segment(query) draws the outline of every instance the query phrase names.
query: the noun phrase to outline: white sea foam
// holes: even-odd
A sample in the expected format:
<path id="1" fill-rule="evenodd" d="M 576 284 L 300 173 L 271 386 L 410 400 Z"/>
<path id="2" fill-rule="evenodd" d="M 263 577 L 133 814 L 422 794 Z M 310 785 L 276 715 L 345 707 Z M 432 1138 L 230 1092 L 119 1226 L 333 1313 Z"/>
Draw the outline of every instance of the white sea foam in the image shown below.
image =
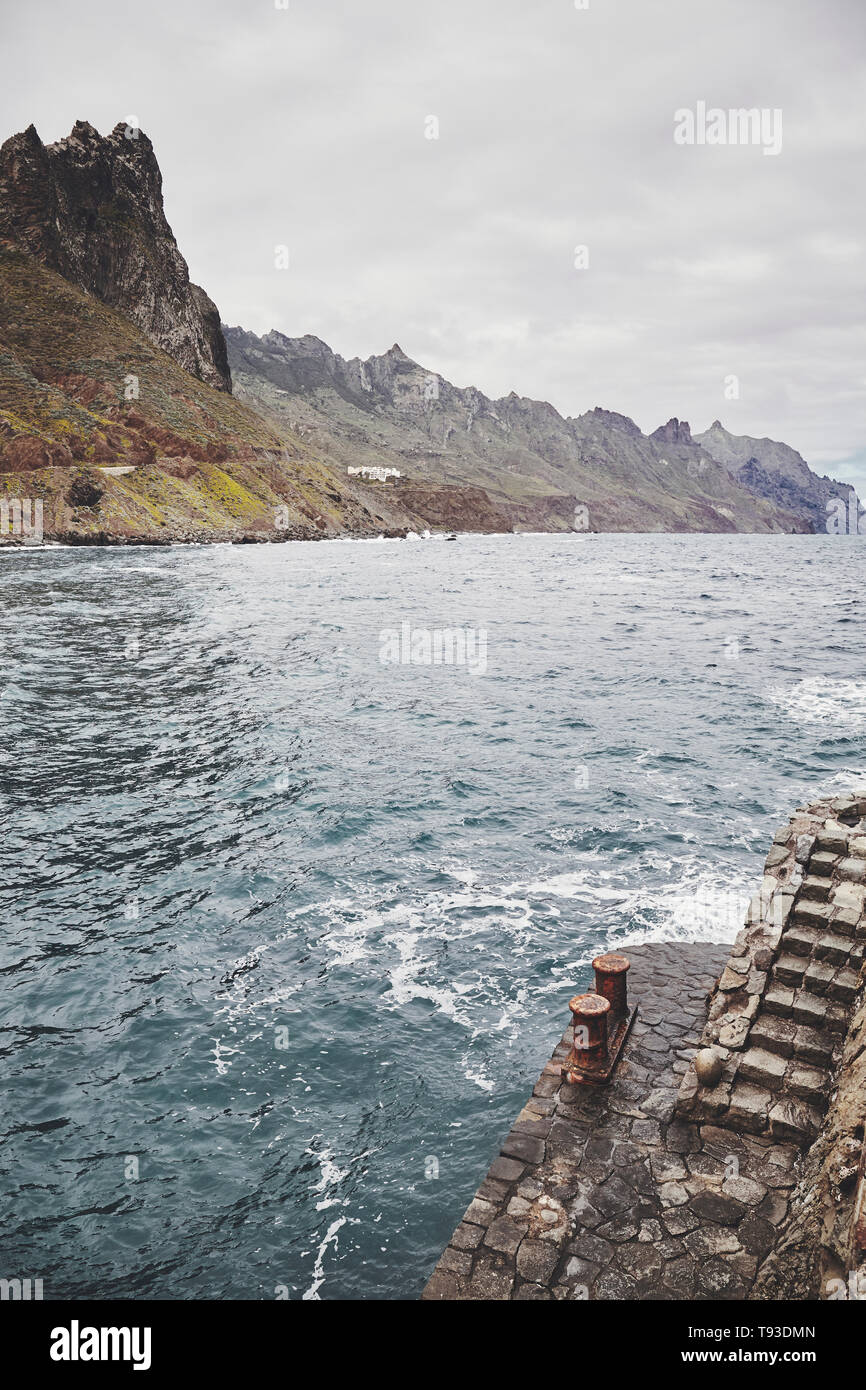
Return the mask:
<path id="1" fill-rule="evenodd" d="M 514 894 L 528 894 L 536 896 L 551 896 L 569 899 L 587 898 L 602 901 L 624 901 L 626 896 L 623 890 L 610 887 L 598 879 L 602 877 L 609 878 L 613 876 L 611 872 L 586 869 L 567 872 L 523 883 L 512 884 L 504 891 Z"/>
<path id="2" fill-rule="evenodd" d="M 840 770 L 829 776 L 821 779 L 820 783 L 810 789 L 805 799 L 811 801 L 820 796 L 853 793 L 866 798 L 866 767 L 860 767 Z"/>
<path id="3" fill-rule="evenodd" d="M 239 1050 L 224 1043 L 222 1039 L 216 1039 L 215 1044 L 210 1054 L 213 1056 L 216 1070 L 218 1075 L 226 1075 L 232 1063 L 227 1059 Z"/>
<path id="4" fill-rule="evenodd" d="M 385 965 L 390 987 L 384 1001 L 399 1006 L 417 999 L 429 1001 L 441 1013 L 467 1028 L 473 1028 L 472 1016 L 458 1007 L 461 995 L 468 993 L 469 985 L 438 986 L 424 980 L 422 976 L 430 963 L 424 952 L 424 940 L 418 931 L 407 930 L 393 933 L 384 938 L 385 943 L 395 946 L 398 957 L 396 962 Z"/>
<path id="5" fill-rule="evenodd" d="M 822 677 L 809 677 L 789 686 L 777 686 L 767 692 L 767 698 L 792 720 L 804 724 L 829 724 L 837 727 L 843 732 L 853 727 L 860 729 L 866 724 L 866 681 L 850 679 L 844 680 L 828 680 Z"/>
<path id="6" fill-rule="evenodd" d="M 310 1286 L 302 1295 L 302 1301 L 320 1301 L 318 1291 L 325 1279 L 324 1266 L 324 1260 L 328 1247 L 332 1244 L 337 1248 L 338 1242 L 338 1233 L 348 1220 L 344 1215 L 332 1222 L 318 1248 L 314 1266 L 312 1282 Z"/>
<path id="7" fill-rule="evenodd" d="M 621 936 L 616 935 L 616 944 L 636 944 L 649 941 L 732 942 L 744 923 L 746 910 L 755 886 L 750 883 L 731 884 L 712 871 L 708 871 L 695 878 L 690 874 L 682 881 L 657 889 L 648 900 L 639 894 L 634 894 L 633 913 L 636 923 Z M 662 920 L 654 920 L 651 914 L 661 914 Z"/>
<path id="8" fill-rule="evenodd" d="M 342 1199 L 328 1190 L 338 1187 L 345 1177 L 349 1176 L 350 1169 L 342 1169 L 336 1164 L 331 1148 L 326 1148 L 320 1152 L 307 1148 L 306 1153 L 315 1157 L 320 1167 L 320 1174 L 319 1181 L 312 1187 L 312 1193 L 320 1195 L 320 1200 L 316 1202 L 316 1210 L 323 1210 L 341 1203 Z"/>
<path id="9" fill-rule="evenodd" d="M 256 1017 L 264 1007 L 299 1013 L 298 1004 L 288 1010 L 287 1001 L 305 987 L 301 979 L 275 988 L 266 968 L 250 970 L 281 942 L 297 940 L 299 930 L 328 970 L 350 971 L 358 983 L 364 976 L 381 982 L 378 1007 L 396 1013 L 417 1001 L 430 1006 L 436 1016 L 463 1031 L 467 1039 L 458 1063 L 467 1081 L 488 1093 L 495 1086 L 488 1039 L 497 1034 L 497 1050 L 517 1040 L 540 996 L 563 994 L 599 951 L 650 941 L 731 942 L 742 925 L 754 883 L 745 876 L 734 880 L 708 865 L 697 849 L 679 857 L 648 856 L 628 865 L 599 851 L 586 855 L 582 866 L 493 885 L 482 883 L 475 868 L 452 862 L 446 870 L 453 887 L 405 898 L 401 889 L 388 898 L 365 885 L 321 903 L 306 904 L 289 911 L 284 932 L 254 947 L 237 964 L 240 972 L 223 995 L 231 1035 L 242 1018 Z M 344 1176 L 327 1151 L 316 1157 L 322 1166 L 319 1206 L 322 1210 L 339 1202 L 335 1187 Z M 233 1048 L 221 1041 L 214 1053 L 220 1075 L 229 1069 Z M 450 942 L 459 948 L 451 957 L 442 948 Z M 547 960 L 543 974 L 536 967 L 540 956 Z M 480 969 L 472 969 L 476 951 Z"/>
<path id="10" fill-rule="evenodd" d="M 461 1055 L 460 1062 L 464 1072 L 464 1077 L 484 1091 L 490 1093 L 495 1089 L 495 1081 L 489 1077 L 483 1067 L 479 1065 L 477 1059 L 473 1059 L 468 1051 Z"/>

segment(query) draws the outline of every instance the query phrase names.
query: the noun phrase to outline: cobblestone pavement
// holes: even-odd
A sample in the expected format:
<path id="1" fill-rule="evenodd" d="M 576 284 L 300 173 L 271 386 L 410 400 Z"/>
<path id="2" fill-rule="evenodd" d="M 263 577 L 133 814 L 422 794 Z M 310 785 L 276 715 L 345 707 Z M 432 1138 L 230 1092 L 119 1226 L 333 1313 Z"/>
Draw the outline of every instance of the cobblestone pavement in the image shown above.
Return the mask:
<path id="1" fill-rule="evenodd" d="M 759 1263 L 772 1248 L 796 1180 L 800 1149 L 795 1145 L 674 1118 L 678 1086 L 699 1041 L 705 1019 L 707 995 L 727 961 L 729 946 L 654 944 L 630 949 L 629 997 L 639 1005 L 638 1017 L 609 1087 L 596 1088 L 563 1084 L 556 1069 L 571 1045 L 571 1028 L 564 1036 L 461 1221 L 421 1296 L 427 1300 L 674 1299 L 740 1299 L 747 1296 Z"/>

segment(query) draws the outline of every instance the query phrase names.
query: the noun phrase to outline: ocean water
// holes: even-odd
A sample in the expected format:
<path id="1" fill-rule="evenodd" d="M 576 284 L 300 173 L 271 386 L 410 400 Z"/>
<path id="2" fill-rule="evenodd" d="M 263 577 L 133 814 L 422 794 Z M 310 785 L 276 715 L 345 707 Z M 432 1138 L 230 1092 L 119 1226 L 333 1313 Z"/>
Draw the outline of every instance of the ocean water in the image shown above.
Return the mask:
<path id="1" fill-rule="evenodd" d="M 4 614 L 3 669 L 0 1212 L 3 1277 L 43 1277 L 46 1298 L 395 1299 L 416 1296 L 567 1021 L 567 1003 L 599 949 L 646 940 L 732 940 L 774 832 L 801 799 L 866 782 L 865 557 L 860 537 L 641 536 L 500 537 L 242 547 L 17 552 L 0 554 Z M 465 664 L 425 664 L 444 628 L 468 632 Z"/>

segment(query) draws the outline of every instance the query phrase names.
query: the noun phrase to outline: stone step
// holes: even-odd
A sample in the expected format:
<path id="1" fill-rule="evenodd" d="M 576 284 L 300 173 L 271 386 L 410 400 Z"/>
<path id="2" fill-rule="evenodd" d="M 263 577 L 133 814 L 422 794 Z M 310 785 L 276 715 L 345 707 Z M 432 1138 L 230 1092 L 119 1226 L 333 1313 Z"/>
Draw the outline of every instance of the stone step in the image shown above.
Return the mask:
<path id="1" fill-rule="evenodd" d="M 770 1111 L 779 1098 L 773 1093 L 738 1079 L 732 1091 L 727 1121 L 736 1129 L 755 1134 L 760 1134 L 766 1131 Z"/>
<path id="2" fill-rule="evenodd" d="M 844 1005 L 833 1002 L 828 1010 L 824 1025 L 828 1031 L 834 1034 L 843 1036 L 847 1033 L 850 1020 L 849 1009 Z"/>
<path id="3" fill-rule="evenodd" d="M 793 923 L 822 928 L 826 928 L 834 908 L 830 903 L 819 902 L 798 898 L 793 910 Z"/>
<path id="4" fill-rule="evenodd" d="M 829 900 L 832 883 L 830 877 L 808 876 L 803 881 L 799 890 L 801 898 L 825 902 Z M 862 861 L 865 868 L 866 861 Z"/>
<path id="5" fill-rule="evenodd" d="M 847 1031 L 849 1011 L 840 999 L 839 990 L 850 990 L 851 982 L 848 976 L 857 977 L 850 972 L 839 972 L 825 995 L 819 995 L 808 989 L 802 988 L 798 990 L 775 981 L 771 982 L 764 996 L 763 1008 L 766 1013 L 786 1018 L 793 1018 L 797 1023 L 820 1029 L 824 1028 L 833 1033 L 841 1033 Z M 840 984 L 839 973 L 844 977 Z"/>
<path id="6" fill-rule="evenodd" d="M 792 1007 L 792 1015 L 795 1021 L 819 1029 L 829 1027 L 829 1020 L 831 1013 L 831 1006 L 827 998 L 818 995 L 806 989 L 802 989 L 796 992 Z"/>
<path id="7" fill-rule="evenodd" d="M 866 909 L 866 885 L 861 883 L 843 882 L 838 882 L 831 892 L 831 900 L 833 907 L 842 910 L 849 910 L 859 919 Z"/>
<path id="8" fill-rule="evenodd" d="M 744 1082 L 768 1092 L 780 1094 L 782 1098 L 793 1097 L 804 1100 L 817 1109 L 824 1110 L 828 1102 L 831 1086 L 831 1074 L 829 1069 L 806 1062 L 799 1058 L 791 1059 L 775 1051 L 758 1046 L 750 1046 L 741 1058 L 737 1072 L 737 1083 Z M 750 1040 L 755 1036 L 753 1028 Z"/>
<path id="9" fill-rule="evenodd" d="M 779 957 L 774 966 L 772 974 L 773 980 L 783 985 L 798 988 L 802 985 L 805 972 L 809 963 L 809 958 L 802 955 L 790 955 L 786 954 Z"/>
<path id="10" fill-rule="evenodd" d="M 814 945 L 813 952 L 815 959 L 828 961 L 836 965 L 843 965 L 852 960 L 858 963 L 862 961 L 862 948 L 851 937 L 833 934 L 827 935 L 820 935 Z"/>
<path id="11" fill-rule="evenodd" d="M 821 996 L 827 993 L 837 974 L 838 966 L 824 960 L 812 959 L 807 964 L 802 983 L 804 989 L 813 994 Z"/>
<path id="12" fill-rule="evenodd" d="M 801 1023 L 796 1028 L 794 1036 L 794 1057 L 817 1066 L 829 1068 L 835 1063 L 835 1043 L 833 1034 Z"/>
<path id="13" fill-rule="evenodd" d="M 775 1053 L 784 1058 L 794 1058 L 814 1066 L 829 1068 L 835 1063 L 835 1040 L 833 1034 L 802 1024 L 797 1024 L 794 1019 L 766 1013 L 762 1011 L 756 1019 L 749 1032 L 749 1044 L 765 1051 Z"/>
<path id="14" fill-rule="evenodd" d="M 785 954 L 807 957 L 811 955 L 822 938 L 824 933 L 819 928 L 803 925 L 791 926 L 782 939 L 782 948 Z"/>
<path id="15" fill-rule="evenodd" d="M 860 912 L 852 908 L 843 908 L 836 911 L 830 923 L 830 930 L 833 934 L 842 935 L 851 938 L 866 936 L 866 930 Z"/>
<path id="16" fill-rule="evenodd" d="M 818 849 L 811 854 L 808 865 L 808 872 L 810 876 L 830 877 L 840 859 L 839 855 L 822 851 Z"/>
<path id="17" fill-rule="evenodd" d="M 772 981 L 764 994 L 763 1009 L 770 1014 L 788 1018 L 792 1016 L 795 996 L 795 990 Z"/>
<path id="18" fill-rule="evenodd" d="M 837 972 L 827 991 L 828 996 L 831 1000 L 849 1003 L 853 1000 L 858 992 L 860 981 L 860 971 L 849 968 L 843 968 Z"/>
<path id="19" fill-rule="evenodd" d="M 789 1060 L 777 1053 L 757 1047 L 751 1047 L 742 1055 L 737 1072 L 737 1079 L 748 1082 L 767 1091 L 781 1091 Z"/>
<path id="20" fill-rule="evenodd" d="M 784 1099 L 776 1102 L 769 1111 L 770 1132 L 773 1138 L 780 1142 L 793 1142 L 801 1145 L 812 1142 L 819 1132 L 822 1119 L 822 1111 L 800 1099 Z"/>
<path id="21" fill-rule="evenodd" d="M 749 1043 L 763 1050 L 776 1053 L 782 1057 L 789 1058 L 794 1054 L 797 1027 L 792 1018 L 785 1018 L 762 1011 L 753 1023 L 748 1036 Z"/>
<path id="22" fill-rule="evenodd" d="M 856 882 L 866 882 L 866 859 L 850 857 L 842 860 L 839 866 L 838 872 L 840 879 Z"/>
<path id="23" fill-rule="evenodd" d="M 840 824 L 833 827 L 826 826 L 818 832 L 815 848 L 818 853 L 827 853 L 833 855 L 844 855 L 848 853 L 850 834 L 849 829 Z"/>
<path id="24" fill-rule="evenodd" d="M 831 1090 L 831 1076 L 828 1069 L 798 1061 L 790 1065 L 786 1074 L 784 1086 L 785 1094 L 806 1100 L 809 1104 L 822 1111 L 826 1110 Z"/>

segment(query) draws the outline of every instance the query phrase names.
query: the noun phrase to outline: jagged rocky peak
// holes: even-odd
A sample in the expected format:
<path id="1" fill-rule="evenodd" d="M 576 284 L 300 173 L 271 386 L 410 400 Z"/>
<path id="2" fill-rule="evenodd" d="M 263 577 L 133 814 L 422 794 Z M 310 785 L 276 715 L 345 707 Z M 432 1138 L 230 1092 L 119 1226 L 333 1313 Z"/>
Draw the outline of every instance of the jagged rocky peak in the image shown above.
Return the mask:
<path id="1" fill-rule="evenodd" d="M 738 436 L 725 429 L 717 419 L 706 432 L 695 436 L 695 440 L 713 457 L 732 471 L 737 472 L 748 466 L 757 464 L 764 472 L 778 475 L 797 485 L 808 489 L 813 487 L 816 477 L 801 455 L 789 445 L 766 437 Z"/>
<path id="2" fill-rule="evenodd" d="M 575 423 L 588 426 L 597 426 L 607 429 L 618 430 L 634 436 L 641 436 L 642 432 L 639 427 L 630 417 L 596 406 L 575 419 Z"/>
<path id="3" fill-rule="evenodd" d="M 223 331 L 236 374 L 251 370 L 269 380 L 282 393 L 302 393 L 330 388 L 344 394 L 352 363 L 348 364 L 321 339 L 313 334 L 291 337 L 273 328 L 261 337 L 240 327 L 223 326 Z"/>
<path id="4" fill-rule="evenodd" d="M 67 138 L 45 146 L 33 125 L 8 139 L 0 148 L 0 238 L 18 247 L 133 321 L 154 343 L 200 379 L 224 391 L 232 390 L 226 348 L 217 309 L 204 290 L 190 282 L 188 269 L 164 214 L 161 173 L 151 142 L 143 131 L 121 123 L 105 138 L 87 121 L 77 121 Z"/>
<path id="5" fill-rule="evenodd" d="M 494 406 L 505 415 L 517 417 L 526 416 L 534 416 L 540 419 L 547 417 L 562 423 L 563 418 L 555 408 L 549 402 L 518 395 L 513 390 L 506 395 L 492 402 L 475 388 L 464 388 L 464 394 L 473 392 L 489 406 Z"/>
<path id="6" fill-rule="evenodd" d="M 365 360 L 364 365 L 369 373 L 383 384 L 399 376 L 414 372 L 423 372 L 423 368 L 406 354 L 396 341 L 386 352 L 380 355 L 372 355 Z"/>
<path id="7" fill-rule="evenodd" d="M 672 445 L 676 444 L 689 445 L 693 444 L 689 423 L 673 417 L 664 424 L 654 431 L 649 437 L 657 443 Z"/>
<path id="8" fill-rule="evenodd" d="M 826 528 L 828 503 L 835 497 L 847 498 L 850 491 L 849 485 L 815 474 L 798 451 L 781 441 L 731 433 L 717 420 L 703 433 L 693 437 L 706 453 L 723 466 L 741 483 L 751 491 L 808 518 L 814 531 L 822 531 Z"/>
<path id="9" fill-rule="evenodd" d="M 312 334 L 306 334 L 296 338 L 292 338 L 272 328 L 260 341 L 273 349 L 287 353 L 297 352 L 324 358 L 335 358 L 336 356 L 332 350 L 323 340 Z"/>

